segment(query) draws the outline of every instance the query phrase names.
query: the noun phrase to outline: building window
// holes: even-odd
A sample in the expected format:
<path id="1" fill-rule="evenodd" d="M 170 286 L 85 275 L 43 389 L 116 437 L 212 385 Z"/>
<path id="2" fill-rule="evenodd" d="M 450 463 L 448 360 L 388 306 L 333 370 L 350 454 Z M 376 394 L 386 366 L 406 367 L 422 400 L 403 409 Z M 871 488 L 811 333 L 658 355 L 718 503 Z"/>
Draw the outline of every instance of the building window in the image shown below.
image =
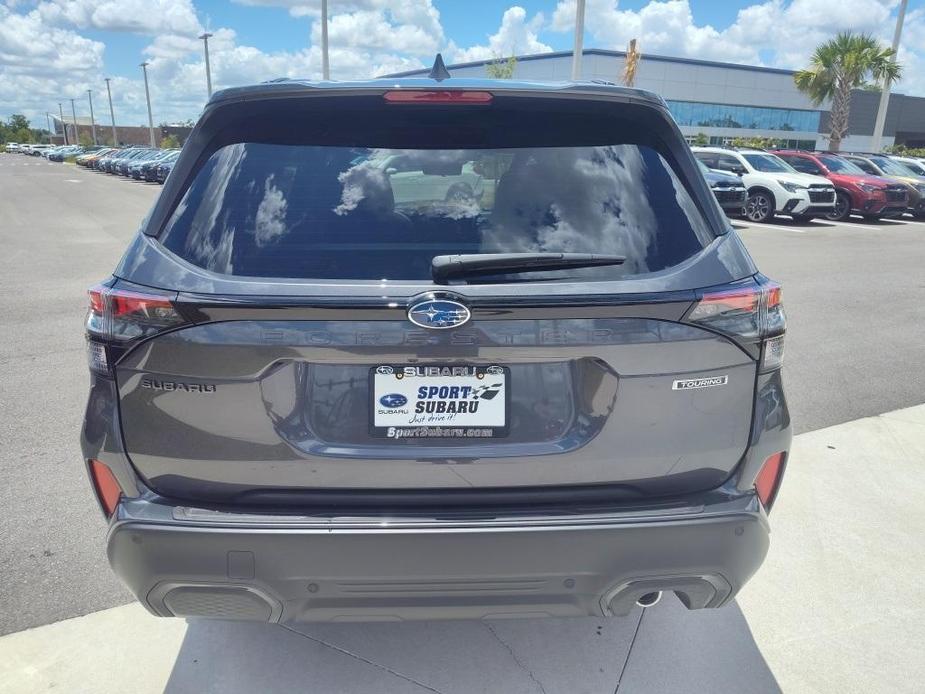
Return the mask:
<path id="1" fill-rule="evenodd" d="M 729 105 L 668 100 L 667 104 L 671 113 L 679 125 L 698 127 L 720 127 L 741 129 L 818 132 L 821 113 L 818 111 Z"/>
<path id="2" fill-rule="evenodd" d="M 813 151 L 819 148 L 815 140 L 772 138 L 774 142 L 774 146 L 783 149 Z M 741 136 L 711 136 L 709 139 L 709 146 L 732 146 Z M 686 136 L 685 138 L 689 144 L 693 144 L 694 136 Z"/>

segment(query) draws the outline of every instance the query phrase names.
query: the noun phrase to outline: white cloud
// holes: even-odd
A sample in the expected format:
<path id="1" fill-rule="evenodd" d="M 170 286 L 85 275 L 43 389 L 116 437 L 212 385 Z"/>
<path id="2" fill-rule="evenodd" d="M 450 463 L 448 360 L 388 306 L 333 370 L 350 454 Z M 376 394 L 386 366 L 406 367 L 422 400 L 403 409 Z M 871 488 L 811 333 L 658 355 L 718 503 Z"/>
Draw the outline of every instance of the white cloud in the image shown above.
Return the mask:
<path id="1" fill-rule="evenodd" d="M 19 14 L 0 4 L 0 103 L 34 118 L 36 125 L 45 125 L 44 112 L 55 107 L 63 96 L 84 96 L 85 81 L 102 70 L 104 47 L 102 43 L 84 37 L 73 31 L 45 25 L 37 11 Z"/>
<path id="2" fill-rule="evenodd" d="M 544 17 L 540 12 L 528 21 L 526 10 L 519 6 L 512 6 L 503 13 L 501 24 L 496 33 L 489 36 L 487 45 L 476 45 L 462 50 L 452 43 L 448 51 L 450 59 L 454 62 L 476 61 L 508 56 L 551 52 L 552 48 L 538 39 L 538 34 L 544 23 Z"/>
<path id="3" fill-rule="evenodd" d="M 814 47 L 840 30 L 872 33 L 884 37 L 892 32 L 891 10 L 897 0 L 769 0 L 742 8 L 731 25 L 718 29 L 708 24 L 697 24 L 690 0 L 653 0 L 637 10 L 620 10 L 618 0 L 587 0 L 585 27 L 596 46 L 623 49 L 632 38 L 637 38 L 644 53 L 761 64 L 762 53 L 770 53 L 773 66 L 792 68 L 804 67 Z M 550 28 L 555 31 L 573 31 L 576 0 L 559 0 L 552 17 Z"/>
<path id="4" fill-rule="evenodd" d="M 350 13 L 335 14 L 330 18 L 328 32 L 329 46 L 336 47 L 406 53 L 417 55 L 435 54 L 443 42 L 442 29 L 435 31 L 433 26 L 423 26 L 397 20 L 387 12 L 380 10 L 363 10 Z M 312 44 L 319 45 L 321 41 L 321 21 L 313 21 L 311 31 Z"/>
<path id="5" fill-rule="evenodd" d="M 196 35 L 201 29 L 191 0 L 51 0 L 38 3 L 37 9 L 43 20 L 50 24 L 66 23 L 82 29 L 89 28 L 108 31 L 129 32 L 154 35 L 161 33 L 187 35 Z"/>
<path id="6" fill-rule="evenodd" d="M 86 114 L 86 88 L 95 89 L 97 112 L 106 120 L 103 43 L 80 34 L 84 31 L 126 32 L 150 37 L 139 58 L 150 60 L 149 76 L 155 122 L 195 118 L 206 100 L 200 24 L 194 0 L 35 0 L 14 5 L 0 5 L 0 117 L 23 111 L 43 126 L 45 113 L 65 97 L 79 97 L 78 114 Z M 707 0 L 651 0 L 637 9 L 622 9 L 617 0 L 587 0 L 587 47 L 623 49 L 631 38 L 639 38 L 642 52 L 795 68 L 805 66 L 814 47 L 840 30 L 867 31 L 890 43 L 897 0 L 758 0 L 740 10 L 728 26 L 714 26 L 698 21 L 697 11 Z M 460 47 L 444 27 L 436 4 L 458 0 L 329 0 L 331 75 L 337 79 L 362 78 L 425 67 L 439 50 L 453 63 L 551 51 L 551 35 L 568 45 L 574 16 L 574 0 L 547 0 L 552 13 L 529 15 L 524 8 L 512 4 L 498 17 L 485 19 L 485 41 Z M 277 8 L 306 23 L 306 47 L 286 51 L 241 44 L 233 28 L 215 28 L 210 44 L 213 84 L 216 89 L 280 77 L 321 78 L 319 3 L 315 0 L 235 0 L 243 4 Z M 896 90 L 925 95 L 925 6 L 908 11 L 901 55 L 906 75 Z M 129 75 L 113 80 L 114 104 L 119 122 L 138 125 L 147 121 L 141 70 L 130 64 Z M 109 65 L 117 74 L 126 72 L 126 66 Z"/>

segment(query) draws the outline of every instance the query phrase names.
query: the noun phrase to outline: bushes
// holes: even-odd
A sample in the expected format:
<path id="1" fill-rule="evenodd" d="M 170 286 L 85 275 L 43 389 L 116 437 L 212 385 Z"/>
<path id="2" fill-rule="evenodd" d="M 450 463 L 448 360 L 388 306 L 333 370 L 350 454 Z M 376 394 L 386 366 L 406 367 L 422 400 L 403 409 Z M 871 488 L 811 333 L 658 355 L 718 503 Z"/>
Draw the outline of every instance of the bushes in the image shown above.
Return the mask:
<path id="1" fill-rule="evenodd" d="M 921 158 L 925 158 L 925 148 L 906 148 L 904 144 L 890 146 L 883 149 L 886 153 L 902 156 Z"/>
<path id="2" fill-rule="evenodd" d="M 779 149 L 785 144 L 783 140 L 763 137 L 753 137 L 745 138 L 739 137 L 734 139 L 731 143 L 733 147 L 742 148 L 767 149 Z"/>

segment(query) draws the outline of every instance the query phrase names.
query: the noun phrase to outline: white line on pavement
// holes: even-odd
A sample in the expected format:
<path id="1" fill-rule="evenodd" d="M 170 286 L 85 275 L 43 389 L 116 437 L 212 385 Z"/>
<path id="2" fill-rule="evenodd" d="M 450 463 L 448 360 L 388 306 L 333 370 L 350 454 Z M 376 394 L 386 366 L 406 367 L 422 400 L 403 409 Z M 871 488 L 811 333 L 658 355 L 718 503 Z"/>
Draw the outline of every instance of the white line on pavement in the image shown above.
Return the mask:
<path id="1" fill-rule="evenodd" d="M 869 231 L 881 231 L 884 229 L 874 224 L 865 224 L 846 222 L 827 222 L 815 221 L 811 227 L 799 229 L 783 225 L 754 223 L 753 222 L 741 223 L 745 226 L 740 226 L 732 225 L 738 228 L 745 228 L 754 227 L 790 231 L 796 233 L 806 233 L 815 229 L 830 228 L 841 226 L 853 227 L 863 229 Z"/>
<path id="2" fill-rule="evenodd" d="M 817 225 L 830 227 L 837 226 L 848 226 L 870 230 L 875 230 L 879 231 L 880 227 L 876 226 L 876 223 L 866 224 L 847 222 L 840 222 L 828 221 L 826 222 L 817 222 Z"/>
<path id="3" fill-rule="evenodd" d="M 805 230 L 793 228 L 781 225 L 764 224 L 749 222 L 742 226 L 732 225 L 738 229 L 745 229 L 754 227 L 757 228 L 764 228 L 782 231 L 787 231 L 795 233 L 806 233 Z"/>

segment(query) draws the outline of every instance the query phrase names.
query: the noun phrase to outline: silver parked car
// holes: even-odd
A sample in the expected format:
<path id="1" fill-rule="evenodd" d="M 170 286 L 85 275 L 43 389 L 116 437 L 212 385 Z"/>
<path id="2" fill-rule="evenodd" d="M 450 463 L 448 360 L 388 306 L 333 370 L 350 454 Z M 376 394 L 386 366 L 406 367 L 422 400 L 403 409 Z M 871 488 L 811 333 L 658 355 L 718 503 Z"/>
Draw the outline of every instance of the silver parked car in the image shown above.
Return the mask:
<path id="1" fill-rule="evenodd" d="M 760 274 L 717 203 L 662 99 L 646 92 L 593 83 L 553 84 L 420 78 L 328 83 L 279 81 L 218 92 L 211 99 L 152 209 L 112 276 L 91 290 L 87 329 L 91 385 L 81 442 L 87 471 L 109 524 L 108 553 L 113 569 L 151 613 L 163 616 L 230 618 L 273 622 L 624 614 L 671 591 L 690 609 L 725 606 L 762 563 L 768 547 L 768 520 L 790 449 L 791 425 L 781 379 L 784 327 L 780 287 Z M 469 184 L 473 195 L 448 195 L 451 184 Z"/>

